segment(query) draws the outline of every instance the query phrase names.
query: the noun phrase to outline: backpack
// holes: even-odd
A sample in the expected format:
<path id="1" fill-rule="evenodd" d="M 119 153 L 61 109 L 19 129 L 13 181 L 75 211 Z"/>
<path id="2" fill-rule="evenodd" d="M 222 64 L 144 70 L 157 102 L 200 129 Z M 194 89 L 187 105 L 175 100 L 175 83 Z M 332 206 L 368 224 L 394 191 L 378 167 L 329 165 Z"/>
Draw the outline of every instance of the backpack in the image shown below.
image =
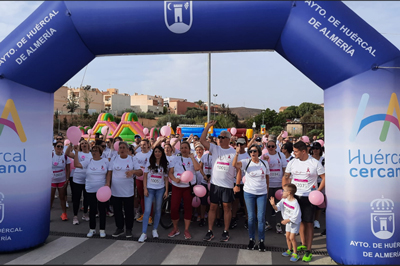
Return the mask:
<path id="1" fill-rule="evenodd" d="M 252 160 L 250 159 L 245 169 L 245 171 L 246 173 L 249 166 L 249 164 L 250 164 Z M 266 168 L 267 168 L 265 162 L 264 164 L 263 160 L 260 160 L 264 166 Z"/>

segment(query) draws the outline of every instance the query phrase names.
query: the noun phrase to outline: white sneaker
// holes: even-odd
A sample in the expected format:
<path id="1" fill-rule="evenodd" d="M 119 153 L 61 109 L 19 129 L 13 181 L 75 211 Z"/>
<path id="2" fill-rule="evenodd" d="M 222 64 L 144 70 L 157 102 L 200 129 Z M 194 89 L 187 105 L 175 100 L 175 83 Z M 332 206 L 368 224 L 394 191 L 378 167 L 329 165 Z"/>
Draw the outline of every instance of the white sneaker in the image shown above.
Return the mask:
<path id="1" fill-rule="evenodd" d="M 79 221 L 77 216 L 74 216 L 73 219 L 73 225 L 79 225 Z"/>
<path id="2" fill-rule="evenodd" d="M 153 231 L 152 229 L 152 234 L 153 238 L 159 238 L 159 237 L 158 233 L 156 229 L 154 229 Z"/>
<path id="3" fill-rule="evenodd" d="M 100 237 L 102 238 L 106 237 L 106 235 L 105 230 L 100 230 Z"/>
<path id="4" fill-rule="evenodd" d="M 140 212 L 136 212 L 135 217 L 134 215 L 134 220 L 138 219 L 141 215 Z"/>
<path id="5" fill-rule="evenodd" d="M 67 201 L 66 204 L 66 208 L 69 208 L 69 205 Z"/>
<path id="6" fill-rule="evenodd" d="M 314 220 L 314 228 L 319 229 L 320 228 L 320 224 L 318 220 Z"/>
<path id="7" fill-rule="evenodd" d="M 87 237 L 91 238 L 96 232 L 94 229 L 90 229 L 88 235 L 87 233 Z"/>
<path id="8" fill-rule="evenodd" d="M 91 220 L 89 219 L 89 215 L 87 214 L 83 214 L 82 219 L 82 220 L 87 221 Z"/>
<path id="9" fill-rule="evenodd" d="M 147 235 L 144 233 L 143 232 L 138 240 L 139 243 L 142 243 L 147 239 Z"/>

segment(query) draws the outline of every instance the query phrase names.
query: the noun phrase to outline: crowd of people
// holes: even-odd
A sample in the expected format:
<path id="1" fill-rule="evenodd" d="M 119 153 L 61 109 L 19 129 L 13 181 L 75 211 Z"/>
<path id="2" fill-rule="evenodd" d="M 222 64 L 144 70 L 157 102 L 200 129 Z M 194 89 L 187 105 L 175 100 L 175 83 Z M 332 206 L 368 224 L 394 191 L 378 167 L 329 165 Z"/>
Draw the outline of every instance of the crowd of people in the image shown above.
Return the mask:
<path id="1" fill-rule="evenodd" d="M 276 233 L 285 234 L 288 250 L 281 255 L 290 257 L 290 261 L 296 261 L 300 259 L 297 251 L 306 251 L 301 260 L 308 262 L 312 259 L 311 249 L 315 228 L 320 228 L 319 221 L 322 209 L 309 202 L 308 196 L 314 189 L 324 193 L 325 182 L 324 157 L 324 147 L 315 137 L 311 142 L 307 136 L 294 140 L 284 136 L 284 130 L 278 136 L 254 134 L 250 140 L 244 135 L 233 137 L 229 131 L 221 131 L 218 137 L 208 135 L 209 129 L 217 123 L 210 120 L 200 137 L 196 135 L 185 138 L 181 135 L 162 136 L 148 139 L 136 134 L 134 143 L 129 144 L 119 137 L 114 139 L 98 134 L 94 140 L 81 138 L 79 145 L 73 145 L 60 134 L 56 138 L 53 144 L 51 198 L 52 207 L 57 188 L 62 211 L 61 219 L 67 222 L 67 186 L 70 185 L 73 208 L 73 225 L 79 225 L 78 210 L 83 209 L 82 220 L 90 222 L 87 237 L 92 237 L 96 232 L 96 217 L 99 217 L 99 237 L 106 237 L 106 216 L 114 216 L 116 228 L 112 236 L 116 237 L 125 234 L 126 238 L 131 238 L 134 220 L 142 224 L 142 232 L 138 239 L 140 243 L 146 242 L 148 226 L 153 224 L 152 237 L 159 238 L 158 227 L 160 222 L 162 201 L 171 193 L 171 216 L 173 227 L 167 236 L 172 238 L 180 234 L 179 224 L 180 210 L 183 207 L 184 239 L 191 239 L 190 228 L 192 221 L 197 221 L 200 227 L 208 227 L 203 240 L 211 241 L 215 238 L 213 226 L 223 227 L 223 232 L 219 240 L 223 242 L 229 241 L 231 229 L 237 227 L 239 209 L 244 211 L 245 217 L 245 224 L 249 237 L 248 250 L 265 251 L 265 231 L 274 229 L 271 225 L 275 224 Z M 207 192 L 200 200 L 200 207 L 193 208 L 192 201 L 194 196 L 193 189 L 194 185 L 203 185 Z M 111 187 L 111 197 L 109 201 L 99 201 L 96 197 L 96 192 L 103 186 Z M 187 183 L 181 180 L 182 174 L 188 171 L 193 174 L 193 179 Z M 299 233 L 301 242 L 297 244 L 295 238 Z M 282 189 L 282 198 L 275 196 Z M 115 141 L 119 141 L 118 147 L 114 146 Z"/>

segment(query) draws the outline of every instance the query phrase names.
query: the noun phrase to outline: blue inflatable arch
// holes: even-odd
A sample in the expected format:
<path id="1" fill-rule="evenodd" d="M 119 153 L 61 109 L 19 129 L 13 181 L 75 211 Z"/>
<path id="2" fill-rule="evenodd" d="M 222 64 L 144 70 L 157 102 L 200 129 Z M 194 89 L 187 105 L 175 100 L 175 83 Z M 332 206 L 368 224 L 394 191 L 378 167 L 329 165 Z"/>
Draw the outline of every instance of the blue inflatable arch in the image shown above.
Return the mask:
<path id="1" fill-rule="evenodd" d="M 400 51 L 340 1 L 333 1 L 276 1 L 220 1 L 120 1 L 46 1 L 0 43 L 0 112 L 0 240 L 0 251 L 12 251 L 32 247 L 45 241 L 49 233 L 49 206 L 51 173 L 49 144 L 52 137 L 53 93 L 97 56 L 141 54 L 214 52 L 221 51 L 275 50 L 325 91 L 326 151 L 326 194 L 328 199 L 327 218 L 327 246 L 329 254 L 336 262 L 346 264 L 399 264 L 398 247 L 387 245 L 400 240 L 400 234 L 394 230 L 400 227 L 399 207 L 400 197 L 396 190 L 399 186 L 398 149 L 399 137 L 398 70 Z"/>

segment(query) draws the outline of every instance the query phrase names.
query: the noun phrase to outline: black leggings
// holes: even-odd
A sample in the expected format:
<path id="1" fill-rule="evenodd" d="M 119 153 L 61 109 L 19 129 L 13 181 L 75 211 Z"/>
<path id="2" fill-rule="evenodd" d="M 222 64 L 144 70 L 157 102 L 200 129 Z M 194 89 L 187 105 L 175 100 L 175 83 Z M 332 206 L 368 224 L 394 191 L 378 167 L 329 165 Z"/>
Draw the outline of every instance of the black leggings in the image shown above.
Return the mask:
<path id="1" fill-rule="evenodd" d="M 128 197 L 116 197 L 112 196 L 111 198 L 111 202 L 113 205 L 115 222 L 118 229 L 124 229 L 124 224 L 125 222 L 126 230 L 132 230 L 134 221 L 134 196 Z M 125 217 L 124 219 L 123 209 L 124 208 L 125 213 Z"/>
<path id="2" fill-rule="evenodd" d="M 99 211 L 100 229 L 101 230 L 105 230 L 106 222 L 106 204 L 105 202 L 101 202 L 97 200 L 96 193 L 91 193 L 87 192 L 87 197 L 90 209 L 89 212 L 89 219 L 90 217 L 89 223 L 90 229 L 96 229 L 96 216 L 97 210 Z"/>
<path id="3" fill-rule="evenodd" d="M 82 192 L 83 192 L 83 197 L 84 213 L 86 213 L 88 212 L 88 208 L 87 193 L 85 188 L 85 184 L 78 184 L 72 181 L 70 184 L 71 184 L 72 198 L 73 206 L 73 210 L 74 216 L 77 216 L 78 214 Z"/>

